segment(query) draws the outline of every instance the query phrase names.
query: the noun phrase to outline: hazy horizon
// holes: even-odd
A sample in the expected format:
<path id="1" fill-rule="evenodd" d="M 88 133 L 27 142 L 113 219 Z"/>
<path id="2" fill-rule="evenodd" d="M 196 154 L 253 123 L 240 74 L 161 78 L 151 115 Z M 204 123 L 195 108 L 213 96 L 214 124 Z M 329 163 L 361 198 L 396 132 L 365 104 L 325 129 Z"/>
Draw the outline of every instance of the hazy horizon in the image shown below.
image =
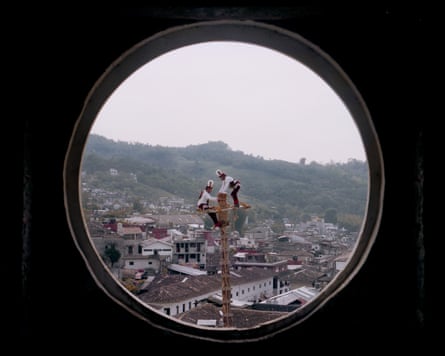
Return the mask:
<path id="1" fill-rule="evenodd" d="M 92 132 L 114 140 L 170 147 L 182 147 L 219 141 L 226 142 L 231 149 L 267 159 L 276 159 L 298 163 L 303 157 L 308 162 L 315 161 L 321 163 L 346 162 L 350 159 L 366 160 L 363 144 L 356 125 L 347 108 L 334 91 L 314 72 L 295 59 L 268 48 L 249 44 L 230 42 L 212 42 L 188 46 L 168 52 L 147 63 L 132 74 L 117 88 L 104 105 L 92 127 Z"/>

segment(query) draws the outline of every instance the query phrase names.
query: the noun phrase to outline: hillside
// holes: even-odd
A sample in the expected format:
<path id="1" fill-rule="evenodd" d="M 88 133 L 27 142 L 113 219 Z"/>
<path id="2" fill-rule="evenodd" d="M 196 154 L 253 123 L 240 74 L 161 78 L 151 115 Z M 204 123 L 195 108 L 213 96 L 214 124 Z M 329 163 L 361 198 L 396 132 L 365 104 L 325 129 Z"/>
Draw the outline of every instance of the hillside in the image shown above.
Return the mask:
<path id="1" fill-rule="evenodd" d="M 199 193 L 209 179 L 213 179 L 218 189 L 219 181 L 214 172 L 218 167 L 241 181 L 240 199 L 254 205 L 256 214 L 274 219 L 288 218 L 294 220 L 305 214 L 317 214 L 323 216 L 326 211 L 334 209 L 339 217 L 346 216 L 362 219 L 366 208 L 368 183 L 368 168 L 366 162 L 352 160 L 346 163 L 332 163 L 324 165 L 313 162 L 309 164 L 294 163 L 278 160 L 267 160 L 237 151 L 232 151 L 224 142 L 210 142 L 206 144 L 188 146 L 184 148 L 174 148 L 115 141 L 96 135 L 90 135 L 85 151 L 82 166 L 84 177 L 92 187 L 126 191 L 129 196 L 142 200 L 155 202 L 161 197 L 168 196 L 182 198 L 189 204 L 195 204 Z M 119 177 L 111 177 L 109 171 L 112 167 L 119 172 Z"/>

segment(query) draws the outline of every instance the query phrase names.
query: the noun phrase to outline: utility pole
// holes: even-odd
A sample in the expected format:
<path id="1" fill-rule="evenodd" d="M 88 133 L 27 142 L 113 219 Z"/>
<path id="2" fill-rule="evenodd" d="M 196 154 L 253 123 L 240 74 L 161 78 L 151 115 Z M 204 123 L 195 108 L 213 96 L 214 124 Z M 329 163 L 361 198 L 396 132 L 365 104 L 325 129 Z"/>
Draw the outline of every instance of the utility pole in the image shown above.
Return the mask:
<path id="1" fill-rule="evenodd" d="M 219 193 L 217 197 L 219 207 L 221 210 L 218 214 L 218 219 L 221 223 L 221 264 L 222 286 L 222 305 L 223 321 L 224 327 L 232 327 L 232 316 L 230 308 L 231 302 L 230 268 L 229 263 L 229 250 L 228 237 L 226 233 L 226 227 L 230 226 L 228 219 L 228 210 L 223 210 L 229 208 L 229 205 L 226 200 L 227 195 L 223 193 Z"/>

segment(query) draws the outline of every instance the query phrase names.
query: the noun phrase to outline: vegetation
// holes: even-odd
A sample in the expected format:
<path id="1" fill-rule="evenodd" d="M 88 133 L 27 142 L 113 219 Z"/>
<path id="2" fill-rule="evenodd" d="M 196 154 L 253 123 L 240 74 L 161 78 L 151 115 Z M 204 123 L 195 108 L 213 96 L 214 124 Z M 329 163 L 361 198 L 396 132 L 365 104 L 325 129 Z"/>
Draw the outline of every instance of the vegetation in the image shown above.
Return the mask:
<path id="1" fill-rule="evenodd" d="M 346 163 L 338 163 L 320 164 L 316 162 L 306 163 L 304 158 L 298 164 L 280 160 L 268 160 L 232 150 L 224 142 L 209 142 L 205 144 L 188 146 L 184 148 L 171 148 L 110 140 L 99 135 L 90 135 L 85 151 L 82 164 L 82 181 L 92 188 L 123 194 L 136 212 L 142 210 L 145 202 L 158 203 L 162 197 L 179 198 L 184 199 L 185 204 L 195 205 L 200 191 L 209 179 L 213 179 L 218 187 L 215 171 L 218 167 L 241 181 L 240 201 L 245 201 L 256 208 L 249 210 L 249 221 L 269 219 L 282 222 L 284 218 L 291 223 L 307 220 L 310 215 L 315 214 L 325 217 L 327 222 L 342 224 L 356 230 L 360 225 L 366 209 L 368 185 L 368 165 L 364 162 L 352 159 Z M 114 176 L 109 173 L 112 168 L 117 170 L 118 174 Z"/>
<path id="2" fill-rule="evenodd" d="M 115 244 L 113 243 L 106 249 L 104 253 L 105 255 L 105 260 L 109 262 L 112 268 L 116 262 L 118 262 L 121 256 L 121 254 L 119 250 L 117 249 Z"/>

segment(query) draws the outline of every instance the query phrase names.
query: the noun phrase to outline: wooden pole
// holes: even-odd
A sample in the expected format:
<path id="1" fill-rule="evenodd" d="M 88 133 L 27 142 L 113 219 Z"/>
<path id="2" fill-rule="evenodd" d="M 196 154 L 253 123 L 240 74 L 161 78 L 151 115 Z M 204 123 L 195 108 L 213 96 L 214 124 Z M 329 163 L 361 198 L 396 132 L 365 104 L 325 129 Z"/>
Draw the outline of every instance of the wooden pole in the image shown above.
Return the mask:
<path id="1" fill-rule="evenodd" d="M 222 211 L 218 213 L 218 219 L 221 223 L 221 263 L 222 285 L 222 305 L 223 319 L 224 327 L 228 327 L 232 326 L 232 317 L 230 308 L 231 300 L 230 270 L 229 261 L 229 254 L 228 237 L 226 233 L 226 229 L 229 225 L 228 216 L 228 211 Z M 218 199 L 218 204 L 221 209 L 229 208 L 229 204 L 227 202 L 227 195 L 223 193 L 219 193 L 217 197 Z"/>

